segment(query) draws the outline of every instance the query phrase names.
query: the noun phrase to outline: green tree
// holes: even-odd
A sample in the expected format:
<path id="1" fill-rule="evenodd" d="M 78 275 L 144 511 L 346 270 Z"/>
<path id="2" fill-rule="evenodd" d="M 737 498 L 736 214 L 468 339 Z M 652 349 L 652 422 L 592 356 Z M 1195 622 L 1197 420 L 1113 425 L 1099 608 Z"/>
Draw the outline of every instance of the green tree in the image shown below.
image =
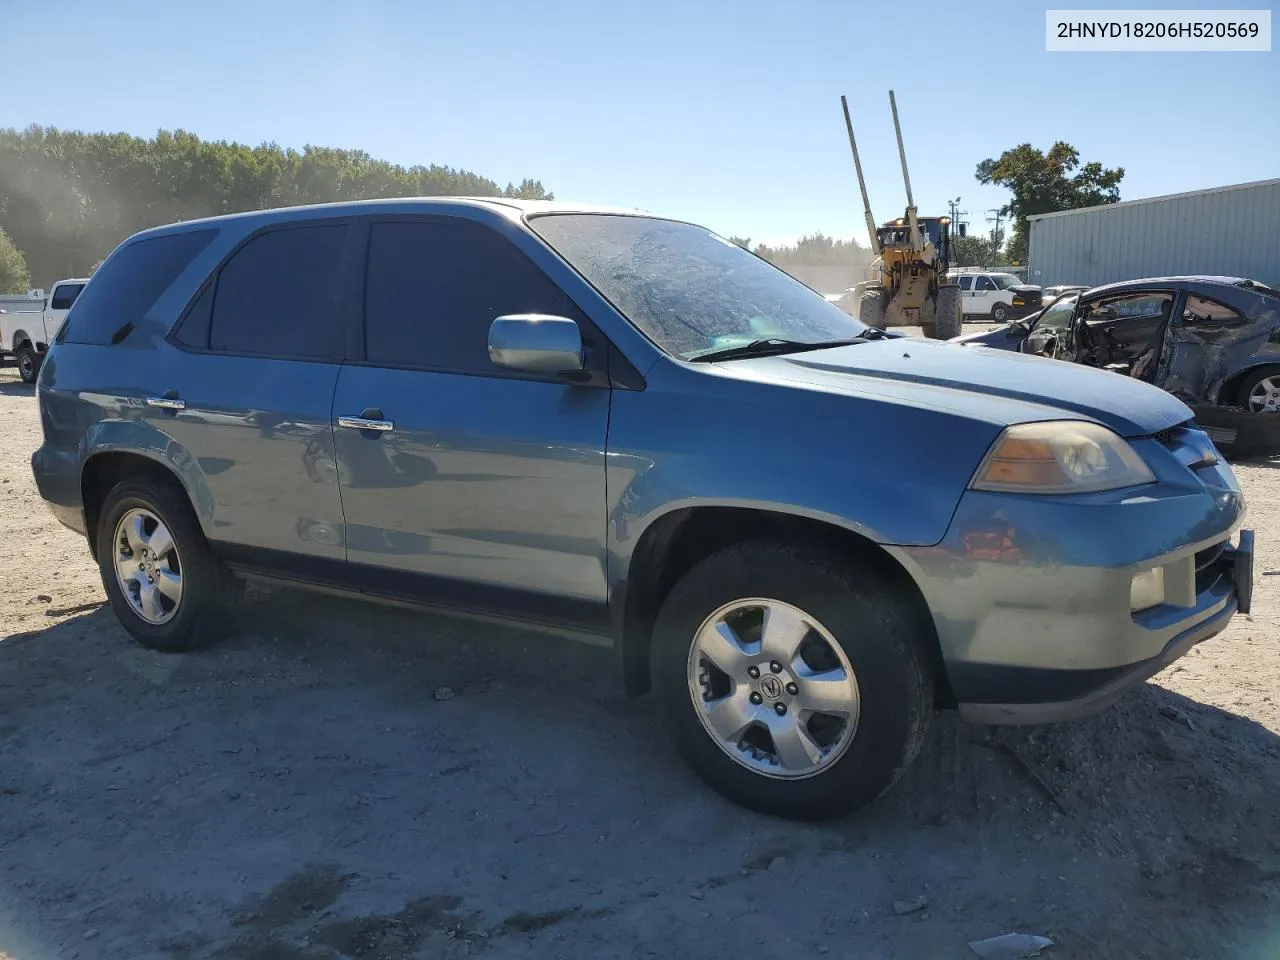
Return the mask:
<path id="1" fill-rule="evenodd" d="M 4 231 L 0 229 L 0 293 L 23 293 L 30 287 L 30 276 L 24 256 Z"/>
<path id="2" fill-rule="evenodd" d="M 953 255 L 958 266 L 976 266 L 985 267 L 1003 263 L 1005 255 L 1001 249 L 1004 231 L 986 237 L 970 234 L 964 237 L 953 237 L 952 242 Z"/>
<path id="3" fill-rule="evenodd" d="M 1003 211 L 1013 217 L 1013 230 L 1006 254 L 1012 260 L 1025 263 L 1028 241 L 1028 215 L 1052 212 L 1117 202 L 1120 198 L 1119 185 L 1125 172 L 1122 167 L 1104 168 L 1101 163 L 1091 162 L 1081 165 L 1079 152 L 1071 145 L 1058 140 L 1045 154 L 1027 142 L 1007 151 L 996 159 L 986 159 L 977 165 L 976 177 L 980 183 L 1002 185 L 1014 195 Z"/>
<path id="4" fill-rule="evenodd" d="M 731 236 L 727 238 L 733 243 L 747 250 L 751 250 L 751 239 L 737 236 Z"/>
<path id="5" fill-rule="evenodd" d="M 553 199 L 540 181 L 529 179 L 505 187 L 476 173 L 438 165 L 405 167 L 378 160 L 361 151 L 308 146 L 296 151 L 271 143 L 253 147 L 225 141 L 205 141 L 187 131 L 160 131 L 151 139 L 121 134 L 92 134 L 34 126 L 24 130 L 0 129 L 0 221 L 26 257 L 36 281 L 48 284 L 61 277 L 84 275 L 121 241 L 136 231 L 168 222 L 269 207 L 387 197 L 432 196 L 504 196 L 529 199 Z"/>

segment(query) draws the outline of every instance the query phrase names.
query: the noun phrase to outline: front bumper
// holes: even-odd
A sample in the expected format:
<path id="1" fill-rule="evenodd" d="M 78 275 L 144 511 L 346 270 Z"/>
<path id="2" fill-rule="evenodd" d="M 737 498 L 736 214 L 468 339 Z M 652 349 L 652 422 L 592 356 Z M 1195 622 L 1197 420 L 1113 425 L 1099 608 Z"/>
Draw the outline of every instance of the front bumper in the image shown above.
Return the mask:
<path id="1" fill-rule="evenodd" d="M 1111 705 L 1122 696 L 1184 655 L 1195 645 L 1220 633 L 1236 612 L 1249 613 L 1253 581 L 1253 530 L 1241 530 L 1239 546 L 1225 549 L 1217 563 L 1219 580 L 1198 605 L 1216 610 L 1204 619 L 1188 618 L 1196 622 L 1171 638 L 1156 656 L 1124 667 L 1094 672 L 1083 671 L 1087 676 L 1054 676 L 1053 671 L 1040 676 L 1041 686 L 1054 687 L 1054 681 L 1079 686 L 1083 680 L 1086 690 L 1076 696 L 1026 703 L 992 702 L 962 703 L 958 705 L 962 718 L 969 722 L 996 725 L 1049 723 L 1075 719 L 1096 713 Z M 1015 681 L 1010 691 L 1014 699 L 1032 685 Z"/>
<path id="2" fill-rule="evenodd" d="M 1233 475 L 1224 463 L 1192 469 L 1148 449 L 1159 483 L 1133 490 L 1059 498 L 966 493 L 946 537 L 936 546 L 894 548 L 893 553 L 916 581 L 931 611 L 952 696 L 965 719 L 983 723 L 1039 723 L 1073 718 L 1098 711 L 1202 641 L 1219 633 L 1238 610 L 1247 612 L 1252 594 L 1252 531 L 1239 530 L 1246 510 Z M 1166 602 L 1134 613 L 1130 608 L 1130 588 L 1135 574 L 1162 567 Z M 1159 445 L 1153 437 L 1137 444 Z"/>

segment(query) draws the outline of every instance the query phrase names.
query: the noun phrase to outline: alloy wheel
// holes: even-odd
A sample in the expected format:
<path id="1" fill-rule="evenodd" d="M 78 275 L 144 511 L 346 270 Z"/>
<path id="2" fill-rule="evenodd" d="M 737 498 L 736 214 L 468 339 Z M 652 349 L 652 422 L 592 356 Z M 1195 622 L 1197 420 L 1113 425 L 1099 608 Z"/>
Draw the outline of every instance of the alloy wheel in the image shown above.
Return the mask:
<path id="1" fill-rule="evenodd" d="M 1248 396 L 1248 405 L 1250 410 L 1254 412 L 1280 412 L 1280 377 L 1275 376 L 1265 378 L 1255 385 Z"/>
<path id="2" fill-rule="evenodd" d="M 114 538 L 114 568 L 121 590 L 134 613 L 147 623 L 155 625 L 166 623 L 176 615 L 182 598 L 182 571 L 177 548 L 169 530 L 155 514 L 145 508 L 134 508 L 125 513 L 116 526 Z"/>
<path id="3" fill-rule="evenodd" d="M 721 607 L 705 619 L 692 640 L 688 662 L 688 691 L 705 730 L 727 755 L 758 774 L 781 779 L 803 779 L 820 773 L 844 755 L 856 734 L 860 709 L 860 695 L 856 677 L 844 651 L 824 625 L 799 608 L 775 599 L 752 598 L 736 600 Z"/>

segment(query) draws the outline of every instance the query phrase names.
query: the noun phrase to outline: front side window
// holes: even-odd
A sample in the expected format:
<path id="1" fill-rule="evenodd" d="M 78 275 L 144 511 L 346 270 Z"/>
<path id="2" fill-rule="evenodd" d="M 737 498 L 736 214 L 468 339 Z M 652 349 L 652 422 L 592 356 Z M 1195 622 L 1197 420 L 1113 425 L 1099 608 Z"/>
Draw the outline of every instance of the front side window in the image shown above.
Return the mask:
<path id="1" fill-rule="evenodd" d="M 1043 311 L 1035 323 L 1034 328 L 1037 332 L 1052 333 L 1062 335 L 1069 329 L 1076 302 L 1075 298 L 1068 298 L 1055 302 Z"/>
<path id="2" fill-rule="evenodd" d="M 271 230 L 253 237 L 232 256 L 221 269 L 214 290 L 210 322 L 209 349 L 232 354 L 321 359 L 341 356 L 342 339 L 335 307 L 341 251 L 348 227 L 344 224 L 319 224 Z"/>
<path id="3" fill-rule="evenodd" d="M 996 285 L 990 277 L 983 275 L 976 278 L 975 287 L 976 291 L 992 291 L 996 289 Z"/>
<path id="4" fill-rule="evenodd" d="M 1087 319 L 1094 322 L 1104 322 L 1109 320 L 1125 318 L 1154 317 L 1167 311 L 1172 302 L 1173 294 L 1169 292 L 1141 292 L 1111 297 L 1100 300 L 1090 305 Z"/>
<path id="5" fill-rule="evenodd" d="M 371 228 L 365 299 L 366 360 L 374 363 L 421 368 L 444 372 L 493 375 L 496 371 L 488 355 L 488 332 L 493 320 L 506 314 L 536 313 L 566 316 L 579 321 L 581 315 L 561 291 L 505 237 L 480 224 L 460 221 L 376 221 Z"/>
<path id="6" fill-rule="evenodd" d="M 700 226 L 637 216 L 597 214 L 554 214 L 530 218 L 530 226 L 659 348 L 683 360 L 769 338 L 809 343 L 846 340 L 860 335 L 869 328 L 782 271 Z"/>

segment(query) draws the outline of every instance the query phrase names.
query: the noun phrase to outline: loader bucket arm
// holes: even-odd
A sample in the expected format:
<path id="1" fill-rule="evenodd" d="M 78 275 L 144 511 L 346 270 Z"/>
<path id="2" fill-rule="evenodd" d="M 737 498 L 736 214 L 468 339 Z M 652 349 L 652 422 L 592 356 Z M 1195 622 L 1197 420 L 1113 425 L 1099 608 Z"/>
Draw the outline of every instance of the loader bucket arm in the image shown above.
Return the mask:
<path id="1" fill-rule="evenodd" d="M 882 251 L 870 205 L 856 142 L 853 131 L 846 97 L 842 94 L 841 103 L 848 136 L 854 162 L 864 208 L 865 220 L 872 252 L 878 256 Z"/>

